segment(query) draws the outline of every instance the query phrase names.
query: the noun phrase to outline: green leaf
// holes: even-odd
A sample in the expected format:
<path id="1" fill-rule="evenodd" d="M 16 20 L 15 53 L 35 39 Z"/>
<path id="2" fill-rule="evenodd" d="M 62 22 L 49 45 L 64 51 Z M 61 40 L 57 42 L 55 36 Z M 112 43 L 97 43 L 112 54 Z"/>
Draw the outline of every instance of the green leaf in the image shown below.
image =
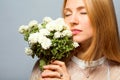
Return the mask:
<path id="1" fill-rule="evenodd" d="M 42 72 L 43 70 L 43 66 L 47 64 L 45 59 L 40 59 L 39 63 L 39 67 Z"/>
<path id="2" fill-rule="evenodd" d="M 29 33 L 27 31 L 24 35 L 24 40 L 27 41 L 28 41 Z"/>

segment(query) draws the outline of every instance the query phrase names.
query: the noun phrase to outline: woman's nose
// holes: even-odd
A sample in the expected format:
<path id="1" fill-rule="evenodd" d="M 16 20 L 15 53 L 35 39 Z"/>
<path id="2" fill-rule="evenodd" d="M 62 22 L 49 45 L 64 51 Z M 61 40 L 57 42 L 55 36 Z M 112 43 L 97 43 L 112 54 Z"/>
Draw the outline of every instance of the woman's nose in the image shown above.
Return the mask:
<path id="1" fill-rule="evenodd" d="M 75 14 L 71 16 L 70 23 L 71 25 L 75 25 L 79 24 L 79 20 L 77 15 Z"/>

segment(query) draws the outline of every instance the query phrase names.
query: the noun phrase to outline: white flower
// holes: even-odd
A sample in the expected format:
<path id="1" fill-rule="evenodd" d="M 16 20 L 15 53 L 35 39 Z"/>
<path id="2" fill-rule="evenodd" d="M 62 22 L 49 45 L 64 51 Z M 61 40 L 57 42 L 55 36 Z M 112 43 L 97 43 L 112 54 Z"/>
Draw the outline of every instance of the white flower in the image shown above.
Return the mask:
<path id="1" fill-rule="evenodd" d="M 58 26 L 56 25 L 55 21 L 52 21 L 47 24 L 46 25 L 46 29 L 50 31 L 54 31 L 56 29 L 54 28 Z"/>
<path id="2" fill-rule="evenodd" d="M 44 38 L 44 41 L 42 41 L 41 45 L 43 49 L 49 49 L 52 44 L 51 40 L 47 38 Z"/>
<path id="3" fill-rule="evenodd" d="M 65 30 L 62 32 L 62 36 L 66 36 L 71 37 L 72 36 L 72 32 L 69 30 Z"/>
<path id="4" fill-rule="evenodd" d="M 65 25 L 64 19 L 62 18 L 57 18 L 55 21 L 60 24 L 63 25 Z"/>
<path id="5" fill-rule="evenodd" d="M 76 48 L 80 45 L 76 42 L 73 42 L 73 46 Z"/>
<path id="6" fill-rule="evenodd" d="M 36 33 L 34 33 L 30 34 L 29 38 L 28 39 L 29 43 L 32 44 L 37 43 L 39 34 L 38 32 Z"/>
<path id="7" fill-rule="evenodd" d="M 38 28 L 41 29 L 44 27 L 40 24 L 38 24 Z"/>
<path id="8" fill-rule="evenodd" d="M 27 25 L 23 25 L 19 27 L 18 31 L 22 34 L 24 34 L 24 32 L 28 30 L 28 26 Z"/>
<path id="9" fill-rule="evenodd" d="M 46 29 L 40 29 L 39 32 L 40 34 L 46 36 L 46 35 L 50 35 L 50 31 L 49 31 Z"/>
<path id="10" fill-rule="evenodd" d="M 53 30 L 58 31 L 62 31 L 62 30 L 67 28 L 67 27 L 63 19 L 62 18 L 58 18 L 60 19 L 54 20 L 52 21 L 47 24 L 46 25 L 46 29 L 48 29 L 50 31 L 55 31 Z"/>
<path id="11" fill-rule="evenodd" d="M 59 18 L 55 20 L 57 28 L 56 26 L 55 30 L 58 31 L 62 31 L 66 25 L 63 18 Z"/>
<path id="12" fill-rule="evenodd" d="M 52 18 L 48 17 L 44 17 L 43 20 L 43 22 L 48 23 L 52 21 Z"/>
<path id="13" fill-rule="evenodd" d="M 25 48 L 25 53 L 29 56 L 31 56 L 33 53 L 33 51 L 29 48 Z"/>
<path id="14" fill-rule="evenodd" d="M 38 43 L 40 43 L 41 44 L 45 39 L 46 41 L 46 36 L 44 36 L 39 33 L 38 38 Z"/>
<path id="15" fill-rule="evenodd" d="M 69 30 L 70 30 L 70 26 L 69 28 L 68 24 L 65 24 L 64 27 L 65 31 L 66 29 Z"/>
<path id="16" fill-rule="evenodd" d="M 38 21 L 34 20 L 33 20 L 29 22 L 28 26 L 31 27 L 38 25 Z"/>
<path id="17" fill-rule="evenodd" d="M 70 30 L 70 27 L 65 23 L 64 18 L 59 18 L 55 20 L 57 22 L 55 23 L 62 26 L 62 29 L 63 27 L 66 31 L 66 29 L 69 30 Z"/>
<path id="18" fill-rule="evenodd" d="M 59 32 L 55 32 L 54 34 L 54 38 L 60 38 L 61 37 L 61 33 Z"/>
<path id="19" fill-rule="evenodd" d="M 62 31 L 64 29 L 63 26 L 64 25 L 58 24 L 56 22 L 56 25 L 55 30 L 58 31 Z"/>

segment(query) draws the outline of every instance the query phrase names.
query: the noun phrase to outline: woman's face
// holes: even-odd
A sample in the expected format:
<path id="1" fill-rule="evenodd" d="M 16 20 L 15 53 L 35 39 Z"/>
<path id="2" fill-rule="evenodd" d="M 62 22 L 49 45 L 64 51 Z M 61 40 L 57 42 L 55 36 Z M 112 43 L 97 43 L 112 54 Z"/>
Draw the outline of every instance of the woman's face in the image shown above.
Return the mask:
<path id="1" fill-rule="evenodd" d="M 92 38 L 93 34 L 93 30 L 88 16 L 87 13 L 86 8 L 85 10 L 85 5 L 83 1 L 84 0 L 67 0 L 67 1 L 66 5 L 64 9 L 65 21 L 70 27 L 70 29 L 72 32 L 73 36 L 73 40 L 79 43 L 82 43 L 87 40 Z"/>

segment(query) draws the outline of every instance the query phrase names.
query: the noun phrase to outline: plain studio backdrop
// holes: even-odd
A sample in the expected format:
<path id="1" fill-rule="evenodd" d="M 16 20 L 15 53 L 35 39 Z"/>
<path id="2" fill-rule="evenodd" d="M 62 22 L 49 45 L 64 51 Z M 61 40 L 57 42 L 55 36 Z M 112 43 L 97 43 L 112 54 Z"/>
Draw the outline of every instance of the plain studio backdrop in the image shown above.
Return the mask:
<path id="1" fill-rule="evenodd" d="M 42 18 L 46 16 L 52 17 L 54 19 L 60 17 L 61 17 L 62 10 L 62 6 L 63 0 L 0 0 L 0 80 L 29 80 L 30 75 L 34 64 L 37 59 L 38 58 L 33 59 L 29 56 L 28 56 L 24 53 L 24 49 L 27 45 L 27 42 L 24 41 L 22 35 L 18 33 L 18 29 L 20 25 L 24 24 L 28 24 L 28 22 L 34 19 L 40 22 L 41 22 Z M 115 6 L 118 22 L 120 26 L 120 8 L 119 10 L 120 4 L 120 0 L 113 0 L 115 2 Z M 120 31 L 120 28 L 119 29 Z"/>

